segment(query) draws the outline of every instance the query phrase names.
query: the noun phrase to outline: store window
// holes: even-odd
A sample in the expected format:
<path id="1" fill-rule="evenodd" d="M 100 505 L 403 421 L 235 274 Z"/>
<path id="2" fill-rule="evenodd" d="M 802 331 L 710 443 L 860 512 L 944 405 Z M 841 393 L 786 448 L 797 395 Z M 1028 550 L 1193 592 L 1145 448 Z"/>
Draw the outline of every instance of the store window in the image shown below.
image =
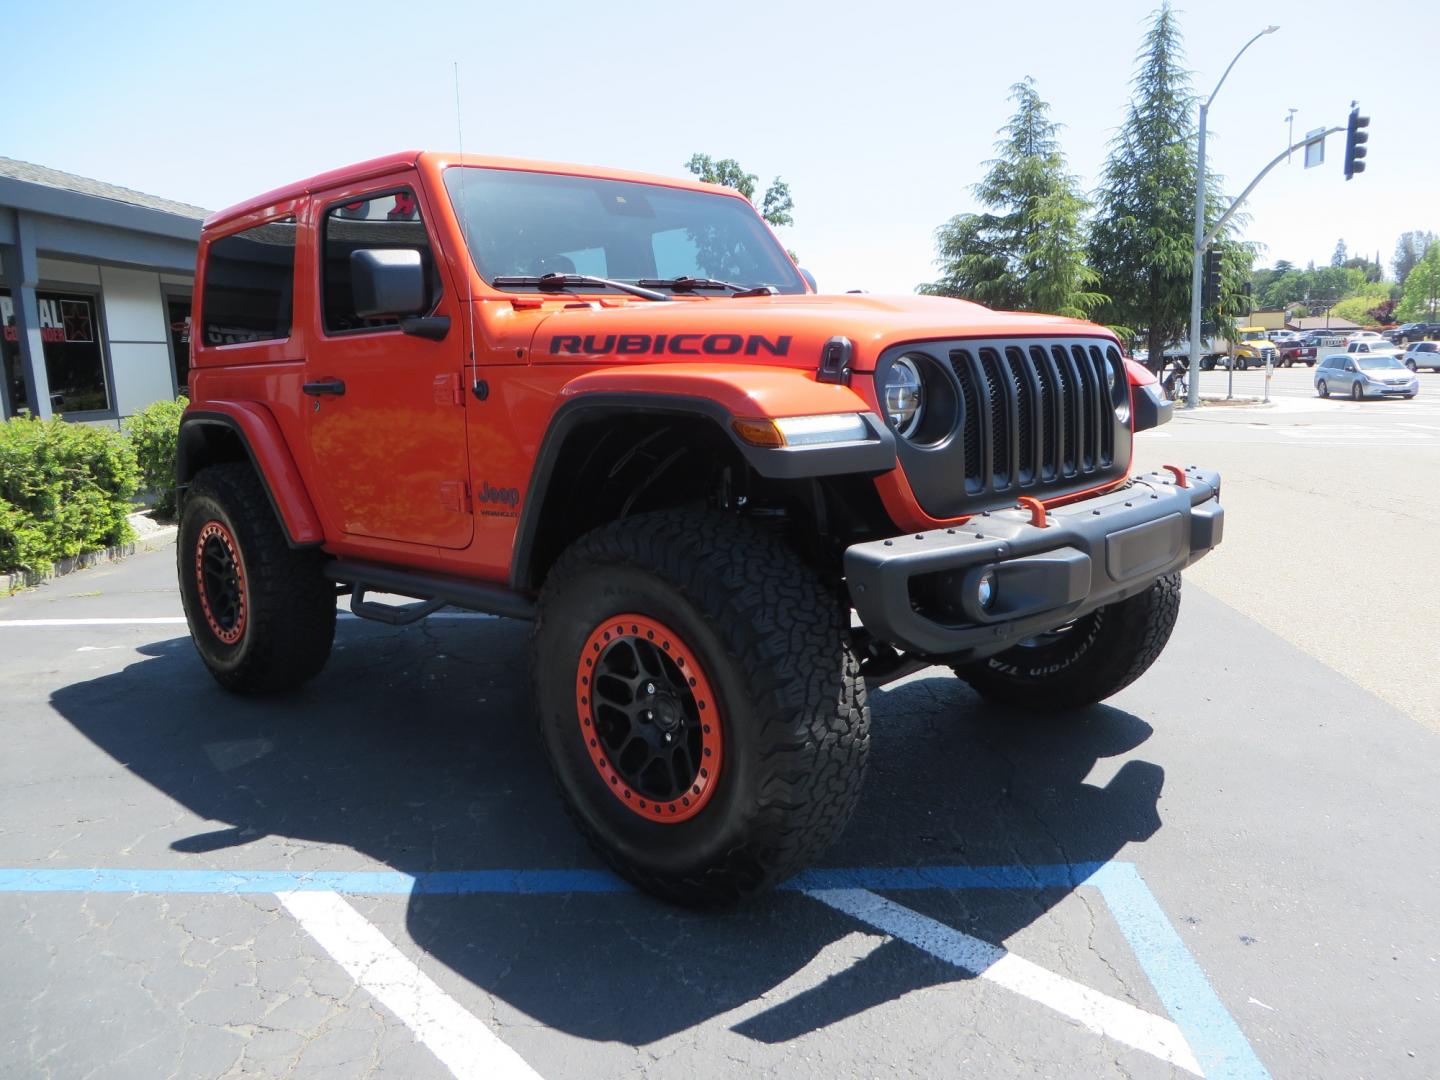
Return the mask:
<path id="1" fill-rule="evenodd" d="M 168 336 L 177 394 L 187 393 L 188 375 L 190 363 L 191 323 L 192 300 L 190 296 L 166 291 L 165 298 Z"/>
<path id="2" fill-rule="evenodd" d="M 58 415 L 113 411 L 98 321 L 98 305 L 93 295 L 45 290 L 36 293 L 41 338 L 52 409 Z M 21 363 L 13 300 L 9 289 L 0 289 L 0 320 L 3 324 L 3 346 L 4 390 L 11 415 L 29 412 L 26 374 Z"/>
<path id="3" fill-rule="evenodd" d="M 291 216 L 212 241 L 206 256 L 202 306 L 205 346 L 216 346 L 287 338 L 291 334 L 296 233 L 295 217 Z"/>

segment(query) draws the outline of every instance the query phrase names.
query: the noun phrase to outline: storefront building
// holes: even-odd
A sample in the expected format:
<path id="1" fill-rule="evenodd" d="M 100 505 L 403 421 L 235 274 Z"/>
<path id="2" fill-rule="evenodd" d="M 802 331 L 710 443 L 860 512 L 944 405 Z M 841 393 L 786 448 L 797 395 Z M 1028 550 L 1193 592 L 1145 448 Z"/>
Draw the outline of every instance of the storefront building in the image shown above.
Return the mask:
<path id="1" fill-rule="evenodd" d="M 190 310 L 196 251 L 204 209 L 0 156 L 0 375 L 0 418 L 28 415 L 115 424 L 155 401 L 172 398 L 184 390 L 188 368 Z"/>

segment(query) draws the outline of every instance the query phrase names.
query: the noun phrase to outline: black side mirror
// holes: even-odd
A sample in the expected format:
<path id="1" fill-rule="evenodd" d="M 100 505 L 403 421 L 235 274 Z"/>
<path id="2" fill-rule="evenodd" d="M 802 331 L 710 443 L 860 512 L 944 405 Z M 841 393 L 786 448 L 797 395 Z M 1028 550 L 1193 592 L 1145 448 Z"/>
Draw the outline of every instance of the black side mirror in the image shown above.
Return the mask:
<path id="1" fill-rule="evenodd" d="M 355 314 L 362 319 L 396 318 L 419 314 L 428 307 L 424 269 L 420 252 L 415 249 L 361 249 L 350 254 L 351 283 Z"/>

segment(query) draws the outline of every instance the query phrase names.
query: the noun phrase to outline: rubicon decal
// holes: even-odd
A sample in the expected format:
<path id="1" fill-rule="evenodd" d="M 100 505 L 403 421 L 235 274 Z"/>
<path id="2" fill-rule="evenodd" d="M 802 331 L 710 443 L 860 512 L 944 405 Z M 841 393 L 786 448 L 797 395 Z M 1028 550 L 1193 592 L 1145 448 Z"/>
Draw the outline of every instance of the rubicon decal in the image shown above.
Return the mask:
<path id="1" fill-rule="evenodd" d="M 756 356 L 764 354 L 782 357 L 788 354 L 792 338 L 789 334 L 772 338 L 755 334 L 715 333 L 711 334 L 683 332 L 678 334 L 556 335 L 551 337 L 550 352 L 554 354 L 595 355 L 733 355 Z"/>

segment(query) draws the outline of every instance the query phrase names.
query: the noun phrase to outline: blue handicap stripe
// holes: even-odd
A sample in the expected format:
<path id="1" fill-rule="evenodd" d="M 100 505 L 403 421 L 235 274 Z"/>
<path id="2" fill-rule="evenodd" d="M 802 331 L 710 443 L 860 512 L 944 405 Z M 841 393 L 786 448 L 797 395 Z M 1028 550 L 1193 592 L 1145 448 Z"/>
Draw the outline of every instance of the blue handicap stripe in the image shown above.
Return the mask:
<path id="1" fill-rule="evenodd" d="M 1145 973 L 1171 1017 L 1185 1037 L 1208 1080 L 1268 1080 L 1269 1075 L 1233 1017 L 1229 1013 L 1133 863 L 1106 863 L 1087 882 L 1098 888 Z"/>
<path id="2" fill-rule="evenodd" d="M 782 891 L 848 888 L 888 891 L 994 889 L 1011 890 L 1094 887 L 1100 892 L 1158 996 L 1190 1045 L 1208 1080 L 1268 1080 L 1268 1074 L 1133 863 L 1112 862 L 1023 866 L 856 867 L 805 870 L 779 886 Z M 430 871 L 411 874 L 395 871 L 148 870 L 98 868 L 0 868 L 0 893 L 245 894 L 297 891 L 329 891 L 353 895 L 542 895 L 635 892 L 631 886 L 611 873 L 599 869 Z"/>

